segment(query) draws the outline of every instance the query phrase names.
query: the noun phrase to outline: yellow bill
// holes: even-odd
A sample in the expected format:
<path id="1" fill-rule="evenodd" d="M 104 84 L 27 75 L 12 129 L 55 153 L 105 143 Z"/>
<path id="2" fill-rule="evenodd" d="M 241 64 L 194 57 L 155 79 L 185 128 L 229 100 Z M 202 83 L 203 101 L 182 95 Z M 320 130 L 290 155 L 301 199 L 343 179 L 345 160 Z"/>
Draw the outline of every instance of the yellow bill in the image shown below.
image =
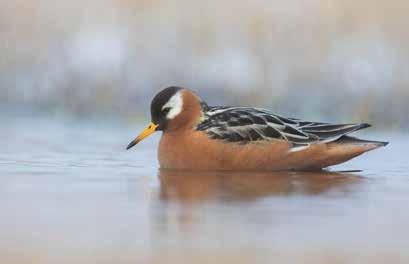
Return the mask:
<path id="1" fill-rule="evenodd" d="M 153 124 L 155 123 L 150 123 L 148 127 L 143 130 L 132 142 L 130 142 L 126 149 L 128 149 L 127 150 L 131 148 L 148 136 L 155 132 L 158 126 L 159 125 Z"/>

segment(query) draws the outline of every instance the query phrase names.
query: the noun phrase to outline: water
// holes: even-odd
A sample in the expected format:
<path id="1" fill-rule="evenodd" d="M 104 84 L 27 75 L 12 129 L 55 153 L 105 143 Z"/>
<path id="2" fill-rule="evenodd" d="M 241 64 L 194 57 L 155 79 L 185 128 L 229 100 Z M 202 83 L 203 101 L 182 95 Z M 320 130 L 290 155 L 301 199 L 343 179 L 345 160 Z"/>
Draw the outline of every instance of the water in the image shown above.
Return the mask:
<path id="1" fill-rule="evenodd" d="M 0 140 L 2 146 L 0 150 L 0 263 L 266 263 L 277 262 L 284 263 L 349 263 L 376 262 L 409 263 L 409 161 L 406 150 L 409 146 L 409 136 L 390 133 L 365 135 L 369 138 L 392 141 L 388 147 L 364 155 L 332 170 L 363 170 L 355 173 L 188 173 L 159 171 L 156 159 L 156 148 L 159 135 L 148 139 L 130 151 L 125 151 L 126 144 L 138 133 L 139 128 L 121 123 L 105 121 L 81 121 L 64 118 L 28 118 L 2 117 L 1 121 Z"/>

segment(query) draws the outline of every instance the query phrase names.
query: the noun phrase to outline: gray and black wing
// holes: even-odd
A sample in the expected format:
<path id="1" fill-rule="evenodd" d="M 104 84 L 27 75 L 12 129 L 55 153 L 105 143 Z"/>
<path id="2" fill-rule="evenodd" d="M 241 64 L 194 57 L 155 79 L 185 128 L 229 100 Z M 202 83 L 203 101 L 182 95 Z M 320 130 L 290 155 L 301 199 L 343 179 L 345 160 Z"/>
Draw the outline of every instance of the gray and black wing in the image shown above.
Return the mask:
<path id="1" fill-rule="evenodd" d="M 206 132 L 210 138 L 215 139 L 223 140 L 227 142 L 233 142 L 245 144 L 250 142 L 266 140 L 284 140 L 292 143 L 293 147 L 298 147 L 307 146 L 312 143 L 319 142 L 324 142 L 326 143 L 334 141 L 347 134 L 371 126 L 368 124 L 336 124 L 313 122 L 307 122 L 292 118 L 286 118 L 276 115 L 265 109 L 245 107 L 210 107 L 206 106 L 204 113 L 205 115 L 204 120 L 197 126 L 197 130 Z"/>

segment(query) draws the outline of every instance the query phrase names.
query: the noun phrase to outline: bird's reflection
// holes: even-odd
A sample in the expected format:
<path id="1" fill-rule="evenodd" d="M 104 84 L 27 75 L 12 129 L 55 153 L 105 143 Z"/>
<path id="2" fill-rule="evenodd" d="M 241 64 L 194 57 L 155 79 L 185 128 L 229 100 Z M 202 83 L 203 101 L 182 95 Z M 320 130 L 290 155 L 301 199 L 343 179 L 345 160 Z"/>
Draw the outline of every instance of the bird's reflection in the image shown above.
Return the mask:
<path id="1" fill-rule="evenodd" d="M 346 196 L 355 190 L 364 182 L 364 178 L 350 173 L 318 172 L 196 172 L 165 170 L 160 170 L 159 175 L 160 184 L 157 202 L 152 204 L 152 234 L 156 237 L 168 237 L 185 241 L 190 233 L 193 237 L 201 237 L 203 229 L 217 230 L 221 228 L 227 232 L 224 222 L 239 222 L 243 219 L 247 219 L 246 214 L 252 214 L 250 218 L 267 219 L 279 211 L 274 211 L 274 207 L 284 208 L 288 202 L 286 199 L 270 203 L 275 206 L 264 208 L 266 200 L 260 204 L 255 203 L 261 198 L 281 198 L 293 196 L 313 197 L 328 194 L 327 198 L 332 199 L 333 197 Z M 260 208 L 262 215 L 254 216 L 254 211 L 249 211 L 248 203 L 252 203 L 251 208 Z M 290 215 L 297 213 L 290 210 L 284 212 Z M 235 232 L 234 227 L 230 231 Z M 254 221 L 250 222 L 254 225 Z"/>
<path id="2" fill-rule="evenodd" d="M 163 201 L 195 202 L 217 200 L 232 201 L 236 200 L 241 201 L 250 201 L 259 198 L 269 196 L 310 195 L 317 195 L 325 193 L 332 190 L 346 193 L 354 186 L 361 182 L 363 178 L 359 176 L 348 173 L 341 173 L 324 171 L 316 172 L 201 172 L 194 172 L 167 170 L 159 170 L 160 190 L 160 199 Z"/>

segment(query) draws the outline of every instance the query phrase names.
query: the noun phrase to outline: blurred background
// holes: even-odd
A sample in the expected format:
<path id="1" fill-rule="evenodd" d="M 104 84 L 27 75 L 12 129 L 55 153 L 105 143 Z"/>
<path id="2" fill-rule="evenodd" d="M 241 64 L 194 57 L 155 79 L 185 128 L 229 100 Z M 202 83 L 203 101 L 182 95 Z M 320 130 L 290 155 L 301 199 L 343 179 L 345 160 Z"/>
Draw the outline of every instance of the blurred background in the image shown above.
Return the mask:
<path id="1" fill-rule="evenodd" d="M 37 1 L 17 0 L 0 0 L 0 96 L 1 112 L 60 114 L 84 117 L 93 116 L 109 116 L 130 120 L 138 118 L 149 119 L 148 106 L 153 95 L 166 86 L 177 85 L 191 88 L 199 93 L 209 104 L 252 105 L 267 107 L 280 114 L 309 119 L 321 119 L 329 121 L 364 121 L 376 124 L 376 128 L 403 130 L 409 128 L 409 19 L 407 14 L 409 2 L 404 0 L 359 0 L 290 0 L 286 1 L 268 0 L 237 1 L 229 0 L 188 1 L 128 0 L 41 0 Z"/>

